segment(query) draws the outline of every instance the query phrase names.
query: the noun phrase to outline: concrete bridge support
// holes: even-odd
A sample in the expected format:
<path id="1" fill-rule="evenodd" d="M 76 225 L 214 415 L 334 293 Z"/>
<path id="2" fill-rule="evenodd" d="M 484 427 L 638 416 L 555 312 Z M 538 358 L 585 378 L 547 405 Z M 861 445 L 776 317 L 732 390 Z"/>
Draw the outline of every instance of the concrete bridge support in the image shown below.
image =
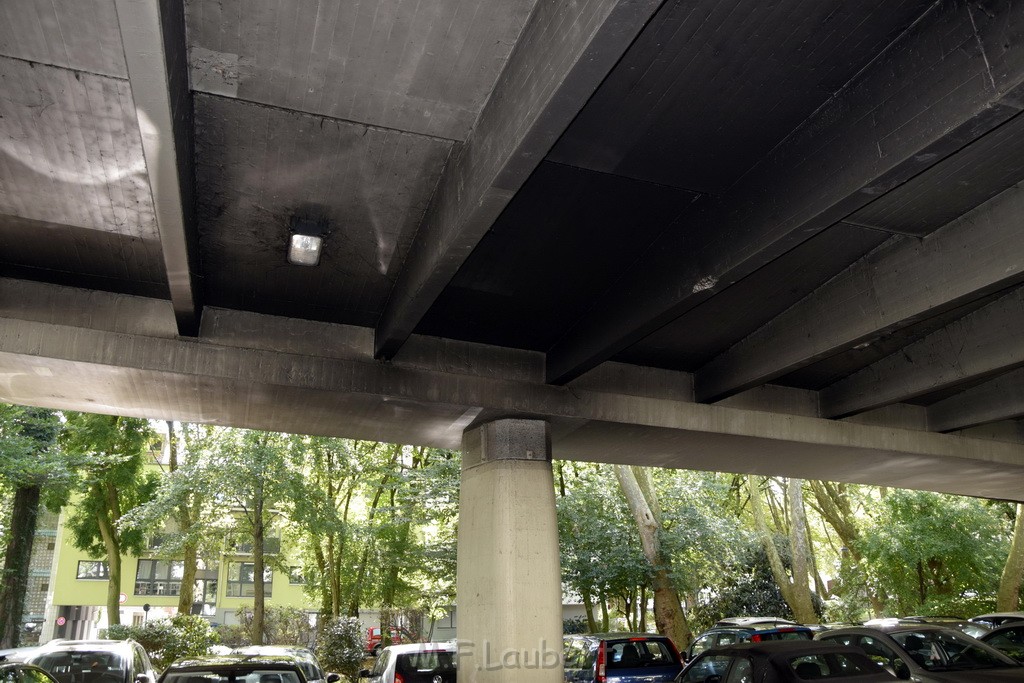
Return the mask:
<path id="1" fill-rule="evenodd" d="M 560 563 L 548 424 L 540 420 L 502 419 L 466 431 L 463 438 L 463 457 L 458 538 L 457 629 L 460 645 L 459 680 L 468 683 L 555 683 L 563 680 Z"/>

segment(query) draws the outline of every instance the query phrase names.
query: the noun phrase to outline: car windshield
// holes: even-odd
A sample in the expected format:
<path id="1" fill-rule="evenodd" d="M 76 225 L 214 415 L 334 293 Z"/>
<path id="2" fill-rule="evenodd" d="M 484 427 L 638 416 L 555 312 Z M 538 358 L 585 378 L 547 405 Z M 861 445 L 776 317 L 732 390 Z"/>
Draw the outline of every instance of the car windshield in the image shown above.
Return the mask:
<path id="1" fill-rule="evenodd" d="M 648 667 L 677 666 L 678 662 L 665 641 L 653 639 L 632 639 L 634 640 L 607 643 L 607 669 L 616 669 Z"/>
<path id="2" fill-rule="evenodd" d="M 1013 660 L 989 648 L 977 644 L 967 637 L 952 631 L 937 631 L 923 630 L 892 633 L 892 637 L 911 659 L 927 670 L 965 670 L 1013 667 L 1018 666 Z"/>
<path id="3" fill-rule="evenodd" d="M 61 683 L 119 683 L 125 680 L 126 665 L 121 656 L 117 652 L 76 650 L 47 652 L 35 656 L 30 659 L 31 663 L 47 671 Z"/>
<path id="4" fill-rule="evenodd" d="M 162 683 L 303 683 L 294 671 L 278 670 L 256 670 L 247 671 L 190 671 L 168 672 Z"/>

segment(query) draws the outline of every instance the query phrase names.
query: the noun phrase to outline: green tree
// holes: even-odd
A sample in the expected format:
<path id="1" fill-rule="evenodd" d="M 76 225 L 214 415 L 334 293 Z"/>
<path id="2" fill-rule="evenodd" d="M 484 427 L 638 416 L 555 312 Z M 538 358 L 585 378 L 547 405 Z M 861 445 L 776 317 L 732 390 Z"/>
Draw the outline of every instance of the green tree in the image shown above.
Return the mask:
<path id="1" fill-rule="evenodd" d="M 890 608 L 898 614 L 927 613 L 955 613 L 980 610 L 991 606 L 991 596 L 995 595 L 996 583 L 1007 554 L 1007 529 L 997 512 L 977 499 L 917 491 L 892 490 L 882 499 L 871 526 L 864 534 L 864 553 L 875 580 L 890 597 Z"/>
<path id="2" fill-rule="evenodd" d="M 17 647 L 19 643 L 30 562 L 40 506 L 44 501 L 50 509 L 58 509 L 73 479 L 67 460 L 55 445 L 60 425 L 58 415 L 52 410 L 0 404 L 0 480 L 13 492 L 3 560 L 2 581 L 0 585 L 0 648 Z"/>
<path id="3" fill-rule="evenodd" d="M 288 455 L 289 437 L 283 434 L 252 430 L 220 429 L 214 430 L 205 467 L 210 479 L 212 490 L 225 501 L 231 501 L 238 512 L 239 535 L 252 540 L 254 596 L 253 609 L 253 624 L 254 644 L 263 644 L 265 606 L 266 606 L 264 579 L 268 565 L 265 550 L 267 533 L 276 519 L 289 517 L 291 512 L 287 507 L 290 500 L 289 493 L 295 489 L 295 480 L 302 475 L 293 469 Z"/>
<path id="4" fill-rule="evenodd" d="M 82 477 L 79 489 L 80 498 L 69 521 L 75 546 L 97 558 L 105 556 L 109 574 L 107 596 L 108 624 L 120 624 L 119 597 L 121 586 L 121 555 L 126 554 L 141 554 L 144 547 L 144 529 L 122 525 L 121 521 L 126 512 L 151 498 L 157 484 L 157 475 L 143 471 L 144 455 L 155 435 L 148 422 L 142 419 L 79 413 L 67 413 L 65 427 L 61 434 L 60 442 L 65 451 L 82 459 Z"/>

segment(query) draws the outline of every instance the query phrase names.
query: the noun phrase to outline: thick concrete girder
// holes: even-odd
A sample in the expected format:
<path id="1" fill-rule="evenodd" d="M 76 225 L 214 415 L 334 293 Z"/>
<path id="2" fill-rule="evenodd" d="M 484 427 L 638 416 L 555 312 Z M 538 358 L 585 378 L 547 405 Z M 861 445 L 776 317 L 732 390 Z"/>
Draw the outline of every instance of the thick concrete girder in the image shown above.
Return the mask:
<path id="1" fill-rule="evenodd" d="M 198 332 L 201 307 L 197 279 L 196 233 L 193 196 L 194 172 L 192 101 L 189 86 L 184 7 L 182 0 L 115 0 L 129 77 L 143 143 L 171 299 L 180 335 L 194 336 Z"/>
<path id="2" fill-rule="evenodd" d="M 934 431 L 945 432 L 972 427 L 981 424 L 1024 417 L 1024 369 L 1016 369 L 992 380 L 930 405 L 927 410 L 928 428 Z"/>
<path id="3" fill-rule="evenodd" d="M 0 280 L 0 400 L 69 409 L 458 448 L 464 429 L 473 422 L 502 417 L 542 418 L 551 423 L 553 454 L 559 458 L 819 478 L 1024 500 L 1024 444 L 943 435 L 889 425 L 831 421 L 805 415 L 774 413 L 760 405 L 747 408 L 695 403 L 688 397 L 689 374 L 609 364 L 565 388 L 544 384 L 541 354 L 413 336 L 399 360 L 383 365 L 372 359 L 372 330 L 207 308 L 200 339 L 180 339 L 158 321 L 168 302 L 95 292 L 83 293 L 60 287 Z M 87 396 L 72 387 L 89 386 Z"/>
<path id="4" fill-rule="evenodd" d="M 1024 233 L 1020 228 L 1020 216 L 1024 214 L 1024 189 L 1017 185 L 923 239 L 895 237 L 856 262 L 833 279 L 707 364 L 694 375 L 697 401 L 713 401 L 782 376 L 811 363 L 883 335 L 910 322 L 929 317 L 1024 281 Z M 870 302 L 867 309 L 859 302 Z"/>
<path id="5" fill-rule="evenodd" d="M 1024 21 L 1024 5 L 1008 2 L 991 3 L 985 11 L 962 0 L 943 0 L 936 5 L 720 198 L 699 200 L 595 304 L 590 312 L 548 353 L 548 381 L 564 384 L 609 358 L 816 233 L 836 223 L 1018 113 L 1024 74 L 1024 43 L 1019 35 Z"/>
<path id="6" fill-rule="evenodd" d="M 448 163 L 418 231 L 409 256 L 395 284 L 375 334 L 375 357 L 393 358 L 465 260 L 661 4 L 662 0 L 560 0 L 538 3 L 469 138 Z"/>
<path id="7" fill-rule="evenodd" d="M 1024 328 L 1024 289 L 1019 288 L 1008 294 L 893 354 L 822 390 L 821 395 L 821 413 L 827 417 L 841 417 L 891 403 L 895 403 L 962 384 L 977 378 L 990 377 L 1024 364 L 1024 341 L 1018 332 Z"/>

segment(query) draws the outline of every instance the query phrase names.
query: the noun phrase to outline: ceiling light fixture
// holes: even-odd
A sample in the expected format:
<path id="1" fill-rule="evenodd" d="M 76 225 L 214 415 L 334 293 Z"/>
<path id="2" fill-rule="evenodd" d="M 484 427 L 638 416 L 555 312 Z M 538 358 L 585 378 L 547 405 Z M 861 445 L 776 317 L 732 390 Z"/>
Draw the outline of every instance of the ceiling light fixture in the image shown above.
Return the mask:
<path id="1" fill-rule="evenodd" d="M 327 234 L 327 224 L 325 219 L 315 220 L 292 217 L 291 222 L 291 231 L 288 249 L 288 262 L 293 265 L 310 266 L 318 266 L 323 245 L 323 241 Z"/>

